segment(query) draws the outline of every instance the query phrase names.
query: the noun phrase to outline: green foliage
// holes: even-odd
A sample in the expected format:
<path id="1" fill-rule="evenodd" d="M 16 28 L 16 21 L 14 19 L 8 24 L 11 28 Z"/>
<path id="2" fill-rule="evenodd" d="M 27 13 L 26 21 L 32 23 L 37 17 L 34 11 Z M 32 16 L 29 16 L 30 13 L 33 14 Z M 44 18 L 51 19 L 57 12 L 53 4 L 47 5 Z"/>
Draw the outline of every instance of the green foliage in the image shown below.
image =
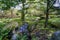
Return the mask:
<path id="1" fill-rule="evenodd" d="M 0 23 L 0 27 L 6 26 L 5 25 L 5 23 L 1 22 Z"/>
<path id="2" fill-rule="evenodd" d="M 36 1 L 34 0 L 28 0 L 31 1 Z"/>
<path id="3" fill-rule="evenodd" d="M 2 29 L 6 24 L 2 22 L 0 22 L 0 33 Z"/>
<path id="4" fill-rule="evenodd" d="M 0 40 L 4 35 L 7 35 L 9 31 L 12 30 L 8 28 L 8 29 L 5 30 L 2 30 L 4 27 L 3 27 L 4 24 L 4 26 L 7 25 L 5 23 L 9 23 L 7 21 L 9 21 L 10 19 L 8 19 L 6 20 L 6 19 L 3 20 L 2 18 L 3 21 L 5 22 L 0 22 L 0 26 L 3 28 L 1 30 Z M 39 28 L 41 30 L 43 31 L 43 30 L 47 30 L 48 31 L 48 30 L 51 31 L 52 34 L 54 32 L 54 29 L 52 29 L 50 28 L 48 29 L 48 28 L 43 28 L 44 25 L 42 26 L 42 29 L 40 23 L 44 23 L 45 22 L 45 20 L 40 20 L 40 21 L 38 25 L 40 25 Z M 49 19 L 49 21 L 47 21 L 56 25 L 59 25 L 60 23 L 59 21 L 60 19 L 59 18 L 52 18 L 52 19 Z M 16 22 L 19 22 L 20 24 L 19 26 L 21 25 L 21 20 L 19 18 L 13 18 L 12 21 L 16 21 Z M 27 37 L 26 35 L 19 36 L 19 37 L 21 40 L 26 40 Z M 30 20 L 28 20 L 29 21 L 29 24 L 31 28 L 31 25 L 32 25 L 36 23 Z M 32 35 L 32 40 L 36 40 L 37 38 L 35 37 L 35 35 Z M 51 36 L 51 35 L 48 35 L 48 36 Z M 5 20 L 5 21 L 4 20 Z M 11 22 L 11 21 L 10 22 Z M 38 26 L 37 26 L 38 27 Z M 38 28 L 37 28 L 38 29 Z"/>
<path id="5" fill-rule="evenodd" d="M 1 38 L 2 38 L 4 34 L 5 36 L 8 32 L 8 30 L 3 30 L 5 31 L 2 30 L 6 24 L 7 23 L 1 22 L 0 22 L 0 40 L 1 40 Z"/>
<path id="6" fill-rule="evenodd" d="M 0 6 L 1 4 L 0 8 L 4 10 L 10 9 L 12 7 L 17 6 L 15 5 L 19 4 L 20 1 L 18 0 L 0 0 Z"/>
<path id="7" fill-rule="evenodd" d="M 58 18 L 52 18 L 54 19 L 49 19 L 49 23 L 53 24 L 54 25 L 59 28 L 60 28 L 60 19 Z"/>
<path id="8" fill-rule="evenodd" d="M 13 18 L 13 19 L 3 19 L 1 21 L 3 21 L 3 22 L 0 22 L 0 31 L 1 31 L 0 39 L 2 38 L 2 36 L 4 36 L 5 35 L 8 34 L 9 31 L 12 29 L 8 28 L 6 30 L 1 30 L 7 27 L 3 27 L 9 23 L 13 21 L 15 21 L 19 23 L 19 27 L 21 26 L 22 22 L 21 22 L 20 18 Z M 10 9 L 12 7 L 16 6 L 17 4 L 19 4 L 19 2 L 25 3 L 26 2 L 26 0 L 0 0 L 0 7 L 2 10 L 7 10 Z M 46 0 L 39 0 L 40 3 L 31 3 L 32 6 L 31 7 L 33 7 L 33 8 L 31 8 L 29 6 L 30 10 L 29 10 L 29 14 L 31 12 L 31 10 L 33 11 L 32 9 L 36 10 L 38 15 L 40 15 L 38 14 L 38 11 L 45 11 L 46 8 L 45 5 L 47 3 Z M 51 16 L 51 19 L 49 19 L 48 23 L 51 23 L 59 27 L 60 26 L 60 19 L 56 18 L 56 16 L 55 15 L 50 15 Z M 32 25 L 34 25 L 36 22 L 33 22 L 36 19 L 36 16 L 33 16 L 33 17 L 30 16 L 30 17 L 27 16 L 25 17 L 25 21 L 27 21 L 29 24 L 30 27 L 29 28 L 31 28 Z M 36 27 L 37 29 L 42 29 L 43 28 L 43 30 L 45 30 L 45 28 L 43 28 L 44 27 L 45 20 L 43 19 L 43 20 L 40 20 L 39 24 L 37 25 L 37 27 Z M 49 7 L 53 8 L 53 0 L 49 0 Z M 20 36 L 21 37 L 21 40 L 26 40 L 26 35 L 24 35 L 22 37 Z M 32 37 L 32 40 L 37 40 L 36 37 Z M 31 2 L 31 1 L 34 1 L 35 2 L 36 0 L 29 0 Z M 16 15 L 19 15 L 17 12 Z M 32 14 L 32 13 L 35 14 L 34 12 L 31 13 Z M 50 27 L 49 24 L 48 25 Z M 36 9 L 35 9 L 36 8 Z M 41 12 L 40 13 L 41 13 Z M 30 14 L 29 15 L 30 15 Z"/>

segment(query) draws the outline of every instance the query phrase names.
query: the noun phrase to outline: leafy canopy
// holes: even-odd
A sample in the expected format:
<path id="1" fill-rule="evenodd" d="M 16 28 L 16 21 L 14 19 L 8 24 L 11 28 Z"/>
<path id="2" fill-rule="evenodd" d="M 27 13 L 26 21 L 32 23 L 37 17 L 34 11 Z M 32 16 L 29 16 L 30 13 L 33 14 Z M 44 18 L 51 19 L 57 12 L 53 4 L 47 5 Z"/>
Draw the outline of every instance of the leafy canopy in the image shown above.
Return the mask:
<path id="1" fill-rule="evenodd" d="M 13 7 L 17 5 L 18 4 L 20 4 L 18 3 L 24 0 L 0 0 L 0 9 L 5 10 L 10 9 L 8 8 Z"/>
<path id="2" fill-rule="evenodd" d="M 7 10 L 11 8 L 12 7 L 14 7 L 21 2 L 24 3 L 26 2 L 27 0 L 4 0 L 0 0 L 0 9 L 5 10 Z M 28 1 L 36 1 L 34 0 L 29 0 Z"/>

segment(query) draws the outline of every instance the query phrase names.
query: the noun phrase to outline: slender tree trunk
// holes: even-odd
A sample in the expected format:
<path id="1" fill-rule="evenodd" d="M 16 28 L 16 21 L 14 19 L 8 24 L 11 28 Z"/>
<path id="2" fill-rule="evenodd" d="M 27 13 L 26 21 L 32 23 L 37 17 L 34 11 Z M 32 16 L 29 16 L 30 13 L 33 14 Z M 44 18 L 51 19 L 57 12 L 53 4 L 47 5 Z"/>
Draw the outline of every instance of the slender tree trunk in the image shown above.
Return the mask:
<path id="1" fill-rule="evenodd" d="M 48 18 L 49 12 L 49 0 L 47 0 L 47 4 L 46 15 L 45 27 L 43 28 L 46 28 L 48 24 L 48 20 L 49 16 Z"/>
<path id="2" fill-rule="evenodd" d="M 24 6 L 24 1 L 22 1 L 22 7 L 23 5 L 21 16 L 21 21 L 24 21 L 25 20 L 25 16 L 24 9 L 25 9 Z"/>
<path id="3" fill-rule="evenodd" d="M 48 20 L 49 16 L 48 18 L 49 14 L 49 0 L 47 0 L 47 4 L 46 15 L 45 25 L 44 28 L 46 28 L 48 24 Z M 48 36 L 46 35 L 47 31 L 48 30 L 45 30 L 45 32 L 43 40 L 48 40 L 45 38 L 49 38 L 45 36 Z"/>

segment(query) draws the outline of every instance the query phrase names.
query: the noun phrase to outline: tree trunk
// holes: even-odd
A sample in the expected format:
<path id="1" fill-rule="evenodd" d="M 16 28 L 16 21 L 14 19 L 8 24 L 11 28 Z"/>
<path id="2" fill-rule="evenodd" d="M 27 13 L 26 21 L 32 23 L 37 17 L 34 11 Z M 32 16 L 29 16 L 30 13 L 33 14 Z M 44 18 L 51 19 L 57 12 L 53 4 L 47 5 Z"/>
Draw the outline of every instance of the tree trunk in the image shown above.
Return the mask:
<path id="1" fill-rule="evenodd" d="M 46 15 L 45 27 L 43 28 L 46 28 L 48 24 L 48 20 L 49 10 L 49 0 L 47 0 L 47 4 Z"/>
<path id="2" fill-rule="evenodd" d="M 25 20 L 25 16 L 24 9 L 25 9 L 24 6 L 24 1 L 22 1 L 22 7 L 23 5 L 21 16 L 21 21 L 24 21 Z"/>
<path id="3" fill-rule="evenodd" d="M 46 19 L 44 28 L 46 28 L 48 24 L 48 20 L 49 16 L 48 18 L 49 14 L 49 0 L 47 0 L 47 4 L 46 15 Z M 46 37 L 47 35 L 46 36 L 47 31 L 46 29 L 44 34 L 43 38 L 44 36 L 43 40 L 47 40 L 48 37 Z"/>

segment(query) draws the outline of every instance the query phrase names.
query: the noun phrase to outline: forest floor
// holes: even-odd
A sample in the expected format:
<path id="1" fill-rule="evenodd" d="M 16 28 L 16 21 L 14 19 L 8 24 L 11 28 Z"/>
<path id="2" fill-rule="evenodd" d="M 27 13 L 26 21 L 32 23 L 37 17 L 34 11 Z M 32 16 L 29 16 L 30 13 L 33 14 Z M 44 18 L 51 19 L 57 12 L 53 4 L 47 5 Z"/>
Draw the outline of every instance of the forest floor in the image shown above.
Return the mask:
<path id="1" fill-rule="evenodd" d="M 3 19 L 0 19 L 0 31 L 3 32 L 2 35 L 0 35 L 0 40 L 3 34 L 4 35 L 7 34 L 9 32 L 9 30 L 13 29 L 18 26 L 20 27 L 22 25 L 22 22 L 20 21 L 20 18 L 12 18 L 12 19 L 10 19 L 8 18 L 8 19 L 4 19 L 4 18 Z M 35 32 L 36 32 L 36 30 L 38 30 L 41 36 L 40 38 L 41 40 L 45 40 L 43 38 L 45 38 L 46 37 L 46 39 L 50 39 L 51 34 L 57 30 L 55 28 L 52 28 L 48 25 L 48 27 L 47 28 L 44 28 L 44 20 L 40 20 L 40 22 L 38 23 L 38 25 L 36 26 L 36 29 L 31 34 L 33 38 L 32 40 L 36 40 L 34 36 L 35 36 Z M 54 18 L 54 19 L 53 18 L 52 19 L 49 19 L 49 22 L 55 22 L 55 23 L 59 23 L 60 18 Z M 30 25 L 34 25 L 34 21 L 29 21 L 29 19 L 27 19 L 28 21 L 27 21 Z M 58 20 L 58 22 L 56 22 Z M 8 30 L 7 32 L 6 30 Z M 54 20 L 55 19 L 55 20 Z M 44 36 L 45 35 L 45 36 Z"/>

